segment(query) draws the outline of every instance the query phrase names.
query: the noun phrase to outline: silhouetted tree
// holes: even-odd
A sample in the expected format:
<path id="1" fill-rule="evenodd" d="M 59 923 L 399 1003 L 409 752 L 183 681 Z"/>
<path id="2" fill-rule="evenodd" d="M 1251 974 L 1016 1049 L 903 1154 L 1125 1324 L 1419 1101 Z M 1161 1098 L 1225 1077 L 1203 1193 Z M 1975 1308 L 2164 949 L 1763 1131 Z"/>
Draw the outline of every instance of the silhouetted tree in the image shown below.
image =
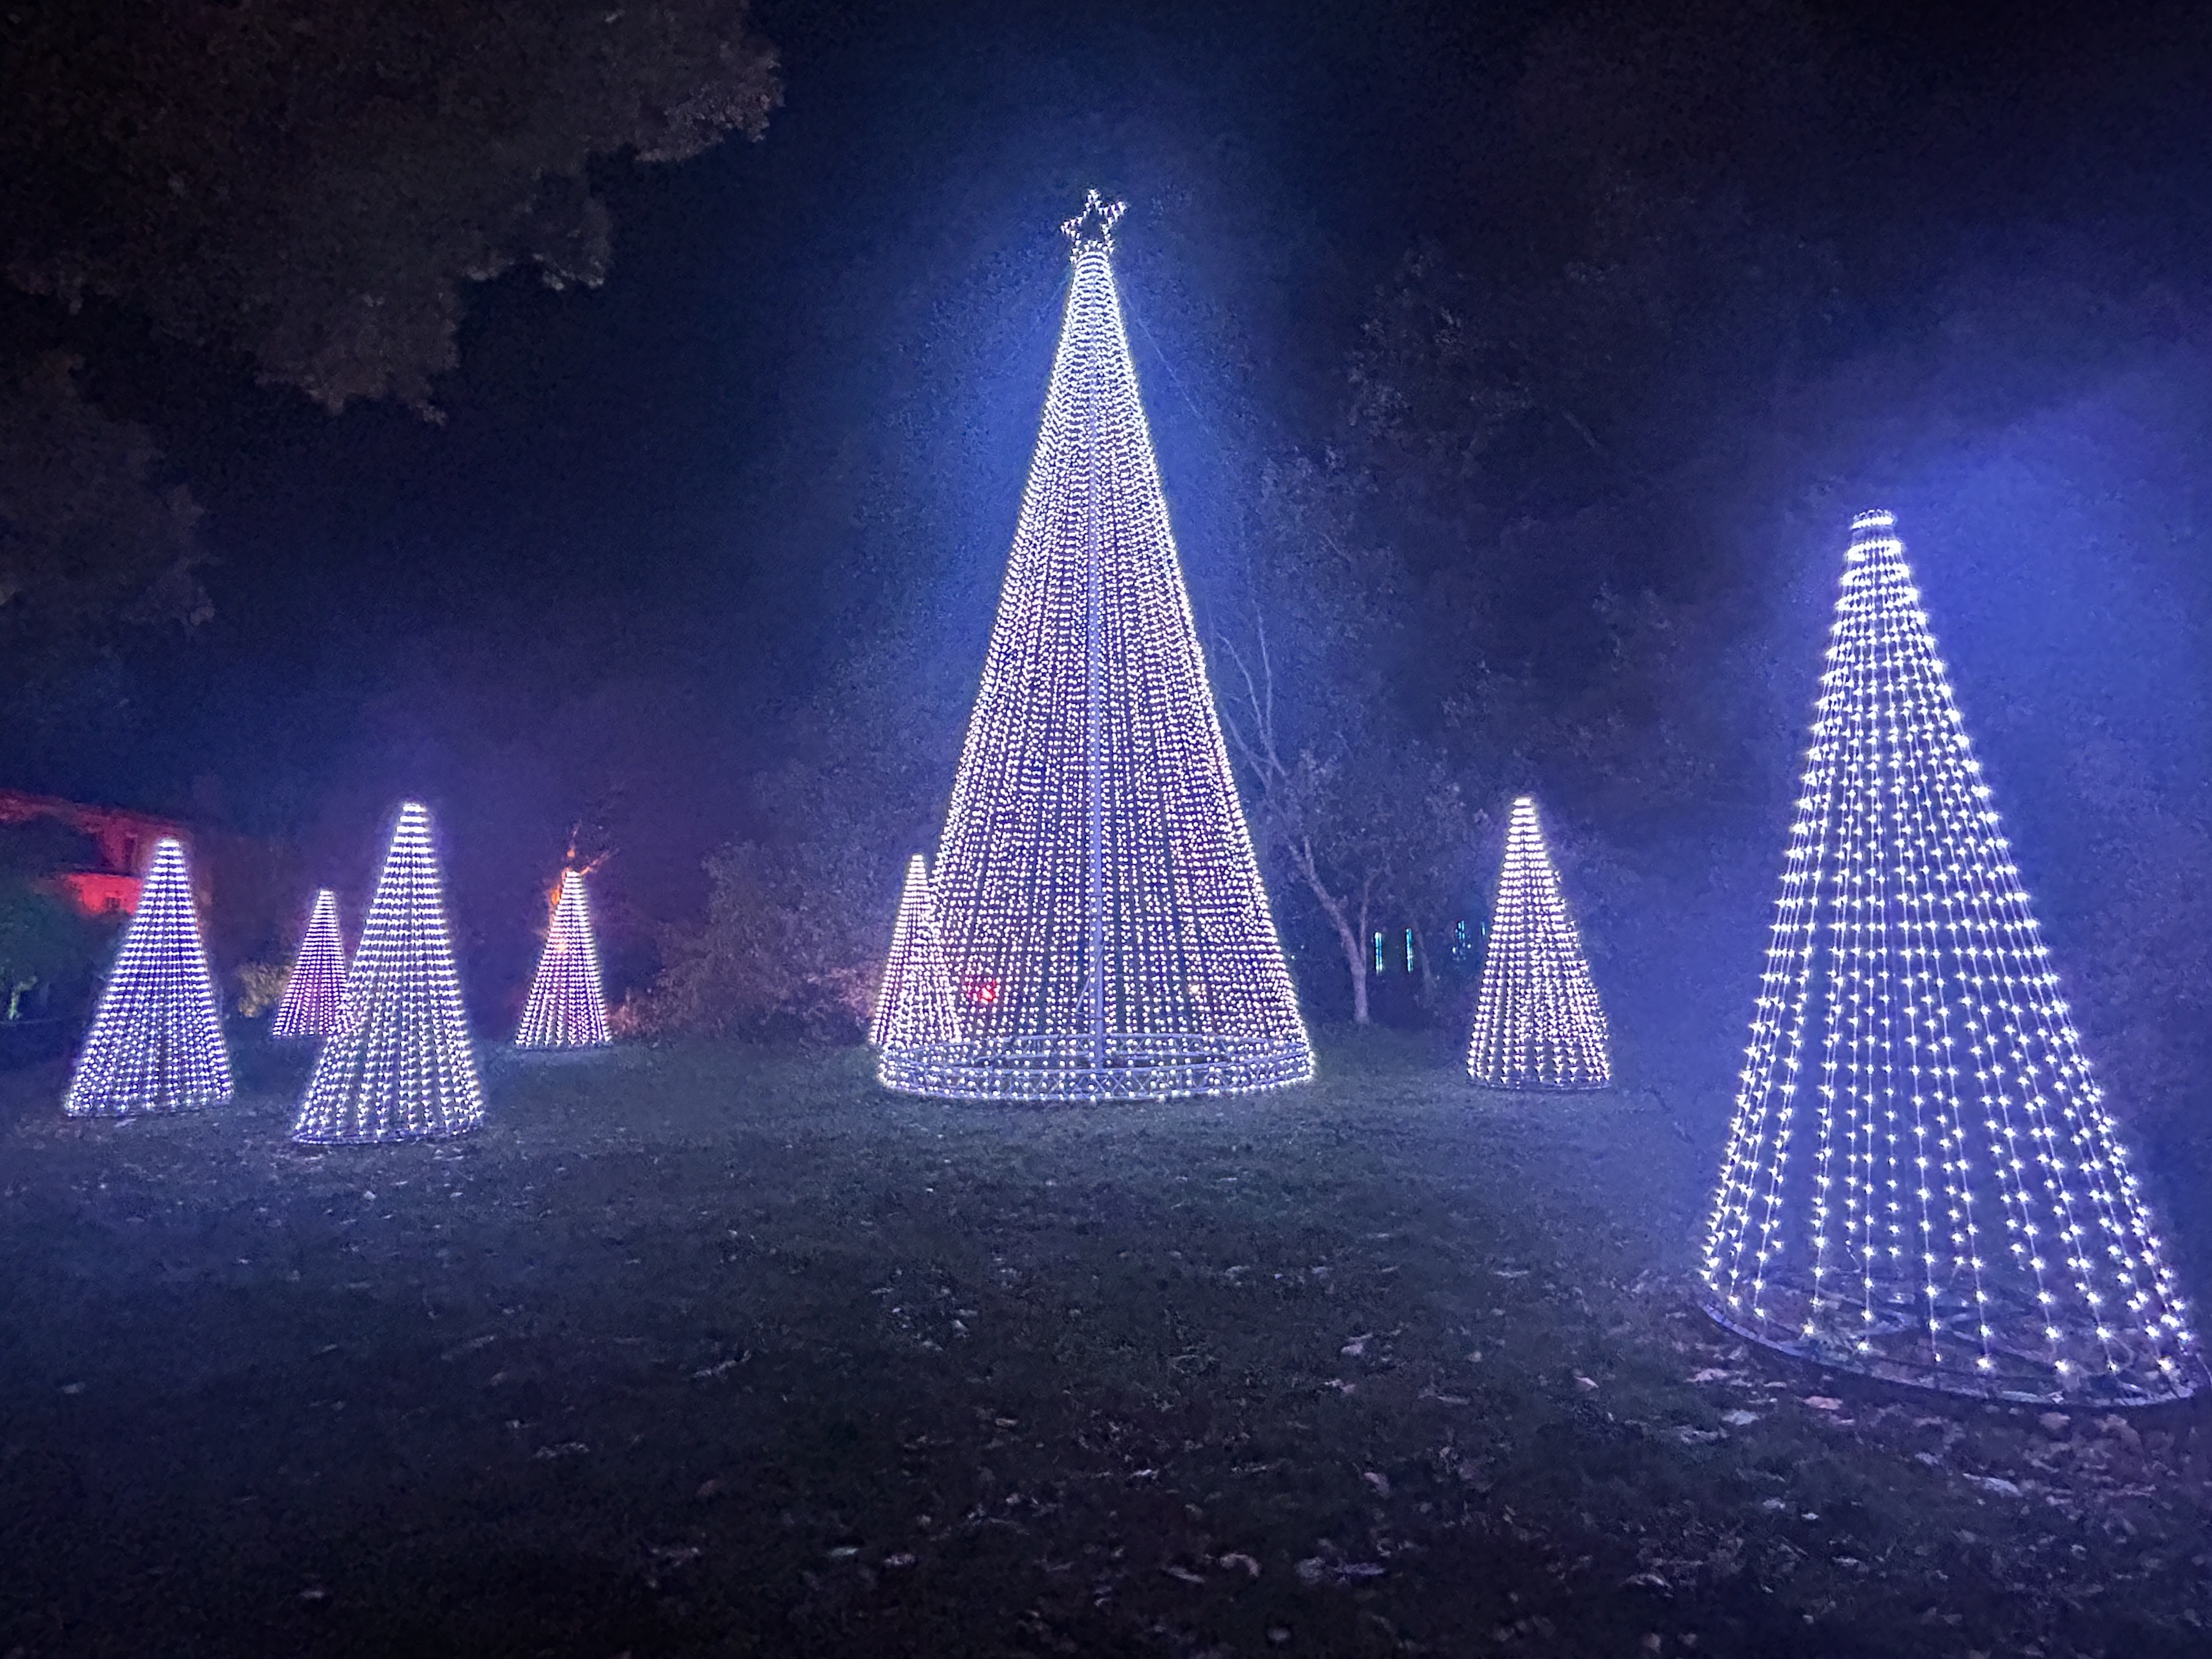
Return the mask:
<path id="1" fill-rule="evenodd" d="M 0 262 L 14 283 L 76 307 L 89 294 L 111 297 L 176 337 L 248 356 L 265 381 L 296 387 L 335 410 L 354 398 L 392 397 L 428 412 L 433 376 L 453 365 L 464 286 L 528 263 L 552 286 L 602 282 L 611 258 L 610 216 L 587 172 L 593 159 L 629 154 L 647 161 L 679 161 L 737 131 L 758 137 L 780 97 L 774 52 L 748 27 L 748 0 L 507 4 L 494 0 L 197 0 L 153 8 L 123 0 L 22 0 L 0 35 L 0 170 L 10 199 Z"/>

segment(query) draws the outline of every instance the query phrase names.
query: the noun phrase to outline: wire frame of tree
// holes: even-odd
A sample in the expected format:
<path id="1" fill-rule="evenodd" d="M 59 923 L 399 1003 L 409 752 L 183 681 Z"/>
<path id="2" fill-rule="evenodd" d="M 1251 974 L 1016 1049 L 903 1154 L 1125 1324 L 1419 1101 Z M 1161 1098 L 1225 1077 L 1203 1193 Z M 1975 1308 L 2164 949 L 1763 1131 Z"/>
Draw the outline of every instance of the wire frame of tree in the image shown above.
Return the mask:
<path id="1" fill-rule="evenodd" d="M 2023 1400 L 2122 1405 L 2174 1398 L 2202 1388 L 2209 1376 L 2136 1176 L 2077 1034 L 1890 514 L 1870 512 L 1854 520 L 1782 883 L 1703 1258 L 1707 1307 L 1730 1330 L 1823 1364 L 1949 1391 Z"/>
<path id="2" fill-rule="evenodd" d="M 963 1030 L 957 1042 L 887 1044 L 880 1072 L 889 1087 L 943 1097 L 1030 1101 L 1142 1100 L 1254 1091 L 1308 1079 L 1313 1060 L 1231 771 L 1154 461 L 1111 266 L 1111 230 L 1120 210 L 1092 194 L 1082 216 L 1067 225 L 1073 265 L 1051 380 L 995 623 L 934 870 L 933 887 Z"/>
<path id="3" fill-rule="evenodd" d="M 584 875 L 579 871 L 565 870 L 546 939 L 515 1040 L 515 1047 L 525 1049 L 575 1049 L 604 1047 L 611 1043 L 601 970 L 591 920 Z"/>
<path id="4" fill-rule="evenodd" d="M 1468 1057 L 1468 1073 L 1481 1085 L 1503 1090 L 1590 1091 L 1609 1086 L 1611 1075 L 1607 1024 L 1582 947 L 1541 832 L 1535 802 L 1524 795 L 1513 803 Z"/>
<path id="5" fill-rule="evenodd" d="M 63 1109 L 70 1116 L 112 1115 L 191 1109 L 227 1103 L 233 1096 L 233 1081 L 213 979 L 204 951 L 185 854 L 179 841 L 160 841 L 67 1089 Z"/>
<path id="6" fill-rule="evenodd" d="M 271 1037 L 282 1041 L 327 1038 L 338 1029 L 343 985 L 347 967 L 334 894 L 326 888 L 318 890 L 286 988 L 271 1026 Z"/>
<path id="7" fill-rule="evenodd" d="M 420 804 L 404 804 L 345 985 L 342 1029 L 323 1044 L 291 1136 L 303 1143 L 369 1143 L 453 1135 L 474 1128 L 483 1121 L 483 1099 L 443 908 L 441 883 L 428 812 Z"/>

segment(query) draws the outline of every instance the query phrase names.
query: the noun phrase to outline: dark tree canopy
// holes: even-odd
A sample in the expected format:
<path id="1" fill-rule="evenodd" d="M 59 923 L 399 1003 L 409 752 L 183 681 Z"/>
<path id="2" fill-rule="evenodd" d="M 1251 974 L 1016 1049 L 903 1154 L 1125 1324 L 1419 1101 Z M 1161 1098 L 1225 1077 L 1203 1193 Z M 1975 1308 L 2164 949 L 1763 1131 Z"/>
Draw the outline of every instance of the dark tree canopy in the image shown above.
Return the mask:
<path id="1" fill-rule="evenodd" d="M 14 384 L 0 389 L 0 636 L 20 653 L 27 635 L 46 641 L 70 639 L 112 621 L 195 624 L 209 615 L 209 599 L 196 574 L 206 554 L 195 529 L 202 511 L 183 485 L 165 479 L 151 434 L 138 426 L 113 420 L 85 399 L 77 380 L 78 360 L 66 354 L 48 352 Z"/>
<path id="2" fill-rule="evenodd" d="M 781 95 L 774 51 L 748 27 L 748 0 L 254 0 L 149 6 L 134 0 L 21 0 L 0 31 L 0 176 L 9 180 L 3 270 L 15 285 L 77 306 L 88 293 L 110 297 L 180 339 L 250 357 L 264 381 L 296 387 L 334 410 L 357 398 L 395 398 L 428 413 L 434 376 L 453 365 L 463 286 L 528 262 L 552 285 L 601 283 L 610 264 L 610 215 L 588 178 L 593 159 L 626 154 L 665 162 L 694 156 L 733 130 L 757 137 Z"/>

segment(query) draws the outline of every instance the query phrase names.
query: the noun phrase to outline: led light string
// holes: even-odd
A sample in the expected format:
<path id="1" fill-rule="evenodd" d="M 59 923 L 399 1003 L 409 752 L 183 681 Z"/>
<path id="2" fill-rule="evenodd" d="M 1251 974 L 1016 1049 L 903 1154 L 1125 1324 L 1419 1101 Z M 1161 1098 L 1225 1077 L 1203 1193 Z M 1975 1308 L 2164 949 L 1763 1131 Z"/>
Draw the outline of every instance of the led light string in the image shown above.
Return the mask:
<path id="1" fill-rule="evenodd" d="M 445 1136 L 471 1130 L 483 1121 L 482 1095 L 444 915 L 441 878 L 427 809 L 412 801 L 404 804 L 344 988 L 340 1029 L 325 1042 L 317 1059 L 293 1132 L 293 1139 L 307 1143 L 364 1143 Z"/>
<path id="2" fill-rule="evenodd" d="M 1729 1138 L 1706 1231 L 1703 1273 L 1716 1316 L 1751 1337 L 1827 1361 L 1929 1386 L 2021 1398 L 2081 1398 L 2121 1405 L 2189 1394 L 2208 1378 L 2170 1267 L 2074 1027 L 1890 517 L 1869 514 L 1855 521 Z M 1818 1027 L 1816 1143 L 1809 1170 L 1790 1168 L 1804 1058 Z M 2003 1249 L 1985 1247 L 1984 1192 L 2002 1222 Z"/>
<path id="3" fill-rule="evenodd" d="M 909 860 L 894 926 L 892 942 L 869 1032 L 869 1042 L 879 1051 L 894 1047 L 905 1053 L 957 1045 L 961 1035 L 957 1001 L 939 924 L 926 860 L 917 853 Z"/>
<path id="4" fill-rule="evenodd" d="M 889 1086 L 951 1097 L 1030 1100 L 1152 1099 L 1265 1088 L 1310 1077 L 1312 1058 L 1230 769 L 1152 450 L 1109 262 L 1116 209 L 1093 196 L 1068 226 L 1073 263 L 1059 345 L 986 662 L 930 886 L 957 1012 L 957 1035 L 938 1036 L 936 1015 L 884 1042 L 880 1073 Z"/>
<path id="5" fill-rule="evenodd" d="M 233 1097 L 232 1077 L 212 976 L 203 949 L 187 862 L 178 840 L 160 840 L 63 1101 L 67 1115 L 112 1115 L 191 1109 L 226 1103 Z"/>
<path id="6" fill-rule="evenodd" d="M 341 999 L 347 967 L 334 895 L 329 889 L 318 890 L 286 988 L 271 1025 L 271 1037 L 281 1041 L 325 1038 L 337 1029 Z"/>
<path id="7" fill-rule="evenodd" d="M 1542 835 L 1534 799 L 1522 796 L 1513 803 L 1468 1060 L 1470 1076 L 1486 1086 L 1505 1089 L 1588 1090 L 1605 1086 L 1611 1079 L 1603 1012 Z"/>
<path id="8" fill-rule="evenodd" d="M 514 1042 L 521 1049 L 573 1049 L 608 1046 L 611 1042 L 602 979 L 583 873 L 564 869 L 547 937 Z"/>

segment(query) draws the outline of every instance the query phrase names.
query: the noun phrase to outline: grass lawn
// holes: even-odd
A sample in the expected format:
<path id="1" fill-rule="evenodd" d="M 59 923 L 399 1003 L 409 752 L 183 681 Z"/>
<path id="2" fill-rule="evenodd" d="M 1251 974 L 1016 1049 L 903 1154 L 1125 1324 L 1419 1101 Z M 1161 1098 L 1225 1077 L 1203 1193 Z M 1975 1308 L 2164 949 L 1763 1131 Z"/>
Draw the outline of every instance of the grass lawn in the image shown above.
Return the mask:
<path id="1" fill-rule="evenodd" d="M 1689 1304 L 1686 1274 L 1716 1148 L 1646 1091 L 1551 1100 L 1474 1091 L 1442 1044 L 1383 1035 L 1324 1043 L 1320 1083 L 1265 1097 L 1138 1109 L 958 1108 L 884 1095 L 863 1053 L 633 1048 L 593 1063 L 489 1066 L 488 1128 L 454 1144 L 301 1152 L 283 1139 L 306 1059 L 247 1048 L 234 1108 L 175 1120 L 65 1123 L 54 1066 L 0 1076 L 0 1659 L 65 1655 L 1289 1655 L 2202 1656 L 2212 1642 L 2212 1408 L 2202 1401 L 2102 1419 L 1922 1396 L 1770 1361 L 1713 1328 Z"/>

